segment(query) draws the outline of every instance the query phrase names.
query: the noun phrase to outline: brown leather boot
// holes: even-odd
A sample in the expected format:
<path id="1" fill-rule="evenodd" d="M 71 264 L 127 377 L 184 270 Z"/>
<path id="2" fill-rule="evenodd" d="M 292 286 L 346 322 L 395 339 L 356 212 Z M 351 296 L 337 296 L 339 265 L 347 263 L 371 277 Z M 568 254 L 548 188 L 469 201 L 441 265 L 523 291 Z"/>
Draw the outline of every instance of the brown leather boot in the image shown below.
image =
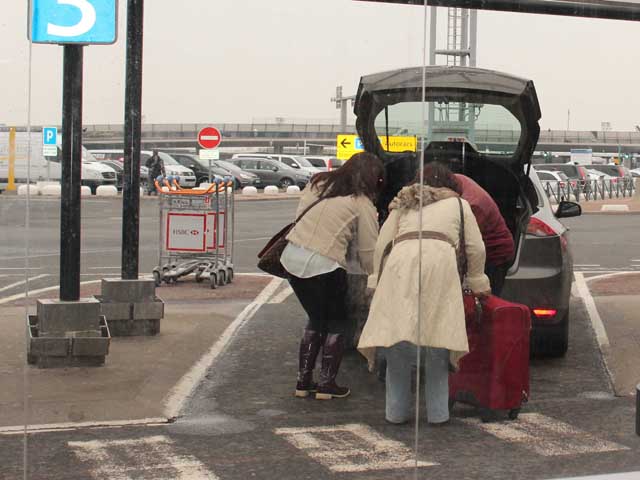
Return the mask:
<path id="1" fill-rule="evenodd" d="M 344 336 L 340 334 L 336 334 L 328 333 L 324 344 L 320 379 L 315 398 L 321 400 L 329 400 L 333 398 L 342 398 L 347 397 L 350 393 L 350 389 L 346 387 L 340 387 L 335 382 L 343 356 L 344 348 Z"/>
<path id="2" fill-rule="evenodd" d="M 305 329 L 300 343 L 299 354 L 299 367 L 295 395 L 297 397 L 303 398 L 316 391 L 317 386 L 313 381 L 313 371 L 319 351 L 324 341 L 323 335 L 319 332 L 307 329 Z"/>

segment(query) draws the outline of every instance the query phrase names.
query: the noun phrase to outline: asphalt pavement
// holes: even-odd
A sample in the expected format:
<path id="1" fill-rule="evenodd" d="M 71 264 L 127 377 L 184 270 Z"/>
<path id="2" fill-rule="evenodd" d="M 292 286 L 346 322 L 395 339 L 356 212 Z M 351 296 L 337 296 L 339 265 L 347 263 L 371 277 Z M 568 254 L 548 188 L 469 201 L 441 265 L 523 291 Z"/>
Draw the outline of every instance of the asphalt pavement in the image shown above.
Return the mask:
<path id="1" fill-rule="evenodd" d="M 396 426 L 384 422 L 384 384 L 367 371 L 364 360 L 355 352 L 346 356 L 339 379 L 354 391 L 350 398 L 325 402 L 293 398 L 299 336 L 305 315 L 286 284 L 274 280 L 266 297 L 262 299 L 211 362 L 203 364 L 201 380 L 174 422 L 127 422 L 102 428 L 41 428 L 25 437 L 14 431 L 0 432 L 0 480 L 23 478 L 23 454 L 26 450 L 28 479 L 292 479 L 307 478 L 550 479 L 619 472 L 634 472 L 627 478 L 640 478 L 640 438 L 634 434 L 634 398 L 615 395 L 616 372 L 622 369 L 627 383 L 637 370 L 637 334 L 638 291 L 622 300 L 612 294 L 626 294 L 631 281 L 604 282 L 608 289 L 602 290 L 604 275 L 634 270 L 633 248 L 640 239 L 634 227 L 634 215 L 593 215 L 567 220 L 579 276 L 594 283 L 593 304 L 575 288 L 571 308 L 570 347 L 565 358 L 531 360 L 531 397 L 516 421 L 482 424 L 473 408 L 455 405 L 451 424 L 437 429 L 425 423 L 423 408 L 417 436 L 414 425 Z M 91 199 L 83 205 L 83 281 L 118 272 L 120 232 L 119 201 Z M 293 217 L 297 201 L 238 202 L 236 261 L 237 271 L 255 271 L 255 254 L 270 236 Z M 24 203 L 16 199 L 0 198 L 0 211 L 3 225 L 0 235 L 0 302 L 21 292 L 24 262 Z M 58 200 L 35 199 L 29 240 L 33 251 L 34 285 L 57 285 Z M 142 203 L 141 228 L 141 272 L 149 272 L 157 262 L 158 211 L 153 199 Z M 593 308 L 600 311 L 601 323 L 610 333 L 605 346 L 593 316 Z M 122 381 L 111 395 L 114 405 L 129 386 Z M 416 437 L 418 469 L 414 478 Z M 616 358 L 616 343 L 624 348 Z M 28 374 L 15 382 L 35 378 Z"/>

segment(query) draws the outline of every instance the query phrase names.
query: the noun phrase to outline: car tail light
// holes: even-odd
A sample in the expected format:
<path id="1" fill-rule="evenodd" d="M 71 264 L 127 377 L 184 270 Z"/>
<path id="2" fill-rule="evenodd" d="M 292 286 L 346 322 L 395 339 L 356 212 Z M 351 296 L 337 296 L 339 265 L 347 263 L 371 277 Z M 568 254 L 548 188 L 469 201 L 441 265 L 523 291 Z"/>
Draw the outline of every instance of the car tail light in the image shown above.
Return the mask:
<path id="1" fill-rule="evenodd" d="M 557 313 L 557 309 L 541 308 L 533 308 L 533 311 L 534 315 L 540 318 L 550 318 L 554 317 Z"/>
<path id="2" fill-rule="evenodd" d="M 565 182 L 560 181 L 559 184 L 560 187 L 563 188 L 565 187 Z"/>
<path id="3" fill-rule="evenodd" d="M 327 167 L 328 171 L 332 171 L 333 170 L 332 163 L 330 159 L 328 159 L 327 162 Z"/>
<path id="4" fill-rule="evenodd" d="M 578 169 L 581 179 L 586 179 L 586 172 L 584 168 L 578 168 Z"/>
<path id="5" fill-rule="evenodd" d="M 548 237 L 559 236 L 562 250 L 565 251 L 567 246 L 567 241 L 564 235 L 559 235 L 554 229 L 538 218 L 532 216 L 527 227 L 527 234 L 529 234 L 538 237 Z"/>

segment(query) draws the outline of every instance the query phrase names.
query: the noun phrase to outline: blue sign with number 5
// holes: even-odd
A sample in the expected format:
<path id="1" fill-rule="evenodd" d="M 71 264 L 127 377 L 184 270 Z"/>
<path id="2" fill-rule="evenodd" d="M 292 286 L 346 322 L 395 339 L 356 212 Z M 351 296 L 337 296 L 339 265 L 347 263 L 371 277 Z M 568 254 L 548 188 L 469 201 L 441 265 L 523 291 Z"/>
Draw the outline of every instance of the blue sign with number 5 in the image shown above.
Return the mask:
<path id="1" fill-rule="evenodd" d="M 117 0 L 31 0 L 30 7 L 29 38 L 35 43 L 76 44 L 114 44 L 117 38 Z"/>

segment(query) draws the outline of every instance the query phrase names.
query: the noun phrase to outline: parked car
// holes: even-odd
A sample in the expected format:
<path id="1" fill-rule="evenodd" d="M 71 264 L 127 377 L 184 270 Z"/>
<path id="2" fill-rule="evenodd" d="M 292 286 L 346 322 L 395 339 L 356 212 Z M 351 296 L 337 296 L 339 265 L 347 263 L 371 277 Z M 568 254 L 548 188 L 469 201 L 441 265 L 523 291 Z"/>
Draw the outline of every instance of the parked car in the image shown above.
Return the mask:
<path id="1" fill-rule="evenodd" d="M 171 156 L 182 165 L 192 170 L 196 176 L 196 181 L 198 185 L 209 181 L 209 160 L 201 160 L 198 155 L 187 153 L 172 153 Z M 233 178 L 235 183 L 235 177 L 228 170 L 215 166 L 214 160 L 211 160 L 211 174 L 213 178 L 220 178 L 229 177 Z"/>
<path id="2" fill-rule="evenodd" d="M 532 347 L 534 352 L 558 356 L 566 353 L 568 342 L 569 302 L 572 277 L 572 260 L 566 230 L 556 218 L 580 215 L 580 205 L 570 202 L 561 202 L 554 215 L 537 176 L 530 166 L 539 134 L 541 113 L 533 81 L 494 71 L 467 67 L 432 66 L 425 68 L 406 68 L 361 77 L 356 96 L 354 108 L 358 133 L 366 150 L 378 156 L 385 164 L 387 181 L 378 204 L 381 221 L 386 217 L 388 205 L 402 187 L 413 180 L 419 167 L 420 152 L 393 152 L 385 150 L 379 139 L 391 124 L 405 128 L 408 135 L 426 135 L 423 125 L 424 99 L 438 115 L 437 127 L 430 132 L 424 148 L 424 157 L 429 161 L 460 162 L 462 172 L 480 184 L 496 201 L 514 238 L 516 247 L 515 258 L 508 272 L 502 297 L 531 307 L 533 321 Z M 514 141 L 490 148 L 475 149 L 472 124 L 461 134 L 464 118 L 470 118 L 487 129 L 512 130 Z M 584 172 L 575 176 L 580 181 L 587 177 Z M 581 168 L 571 165 L 577 172 Z"/>
<path id="3" fill-rule="evenodd" d="M 93 194 L 95 194 L 99 186 L 106 186 L 111 185 L 115 186 L 117 182 L 117 175 L 114 169 L 106 165 L 100 164 L 91 153 L 83 145 L 82 150 L 81 183 L 82 186 L 88 186 Z M 62 151 L 61 144 L 57 144 L 57 154 L 54 156 L 45 156 L 47 161 L 57 164 L 57 168 L 61 168 L 60 163 L 62 156 Z M 60 175 L 57 179 L 61 179 Z"/>
<path id="4" fill-rule="evenodd" d="M 294 169 L 302 171 L 312 175 L 321 171 L 322 170 L 312 165 L 305 157 L 292 155 L 270 154 L 234 154 L 232 158 L 234 159 L 241 158 L 267 158 L 279 161 Z"/>
<path id="5" fill-rule="evenodd" d="M 335 157 L 327 156 L 305 156 L 304 158 L 316 168 L 322 171 L 331 171 L 340 168 L 344 163 L 344 161 Z"/>
<path id="6" fill-rule="evenodd" d="M 568 191 L 569 186 L 575 188 L 577 180 L 570 180 L 562 171 L 555 171 L 537 170 L 537 173 L 542 185 L 545 190 L 558 191 Z"/>
<path id="7" fill-rule="evenodd" d="M 610 176 L 612 183 L 616 183 L 621 180 L 625 186 L 633 185 L 633 177 L 630 171 L 625 167 L 621 165 L 609 164 L 606 165 L 602 164 L 593 164 L 591 165 L 586 165 L 586 168 L 598 171 Z"/>
<path id="8" fill-rule="evenodd" d="M 244 170 L 258 175 L 265 186 L 269 185 L 273 185 L 285 188 L 294 185 L 304 188 L 309 181 L 311 176 L 305 172 L 292 168 L 285 164 L 276 160 L 263 158 L 238 158 L 231 161 Z"/>
<path id="9" fill-rule="evenodd" d="M 106 165 L 113 169 L 116 173 L 116 186 L 118 190 L 122 190 L 123 186 L 123 182 L 124 168 L 122 163 L 112 160 L 100 160 L 97 162 Z"/>
<path id="10" fill-rule="evenodd" d="M 124 168 L 124 150 L 120 149 L 91 149 L 90 151 L 93 155 L 98 161 L 106 160 L 118 163 Z M 140 182 L 141 186 L 146 187 L 148 179 L 148 169 L 141 161 L 140 170 Z"/>
<path id="11" fill-rule="evenodd" d="M 180 185 L 184 187 L 196 187 L 196 177 L 194 172 L 190 169 L 183 166 L 167 153 L 159 151 L 158 153 L 164 164 L 165 170 L 167 176 L 178 176 L 180 179 Z M 152 156 L 153 152 L 149 150 L 143 150 L 141 153 L 141 164 L 145 165 L 147 160 Z"/>
<path id="12" fill-rule="evenodd" d="M 575 180 L 582 190 L 588 189 L 589 176 L 586 167 L 582 165 L 578 165 L 570 163 L 563 164 L 541 164 L 533 165 L 533 168 L 538 170 L 553 171 L 561 171 L 571 180 Z"/>
<path id="13" fill-rule="evenodd" d="M 635 178 L 640 177 L 640 168 L 635 168 L 637 169 L 632 169 L 631 168 L 630 173 L 634 179 Z"/>
<path id="14" fill-rule="evenodd" d="M 231 162 L 222 160 L 217 160 L 212 163 L 217 167 L 226 170 L 232 174 L 235 178 L 236 184 L 236 188 L 242 188 L 246 186 L 253 186 L 257 188 L 262 187 L 262 182 L 259 176 L 258 176 L 253 173 L 243 170 L 237 165 Z"/>

